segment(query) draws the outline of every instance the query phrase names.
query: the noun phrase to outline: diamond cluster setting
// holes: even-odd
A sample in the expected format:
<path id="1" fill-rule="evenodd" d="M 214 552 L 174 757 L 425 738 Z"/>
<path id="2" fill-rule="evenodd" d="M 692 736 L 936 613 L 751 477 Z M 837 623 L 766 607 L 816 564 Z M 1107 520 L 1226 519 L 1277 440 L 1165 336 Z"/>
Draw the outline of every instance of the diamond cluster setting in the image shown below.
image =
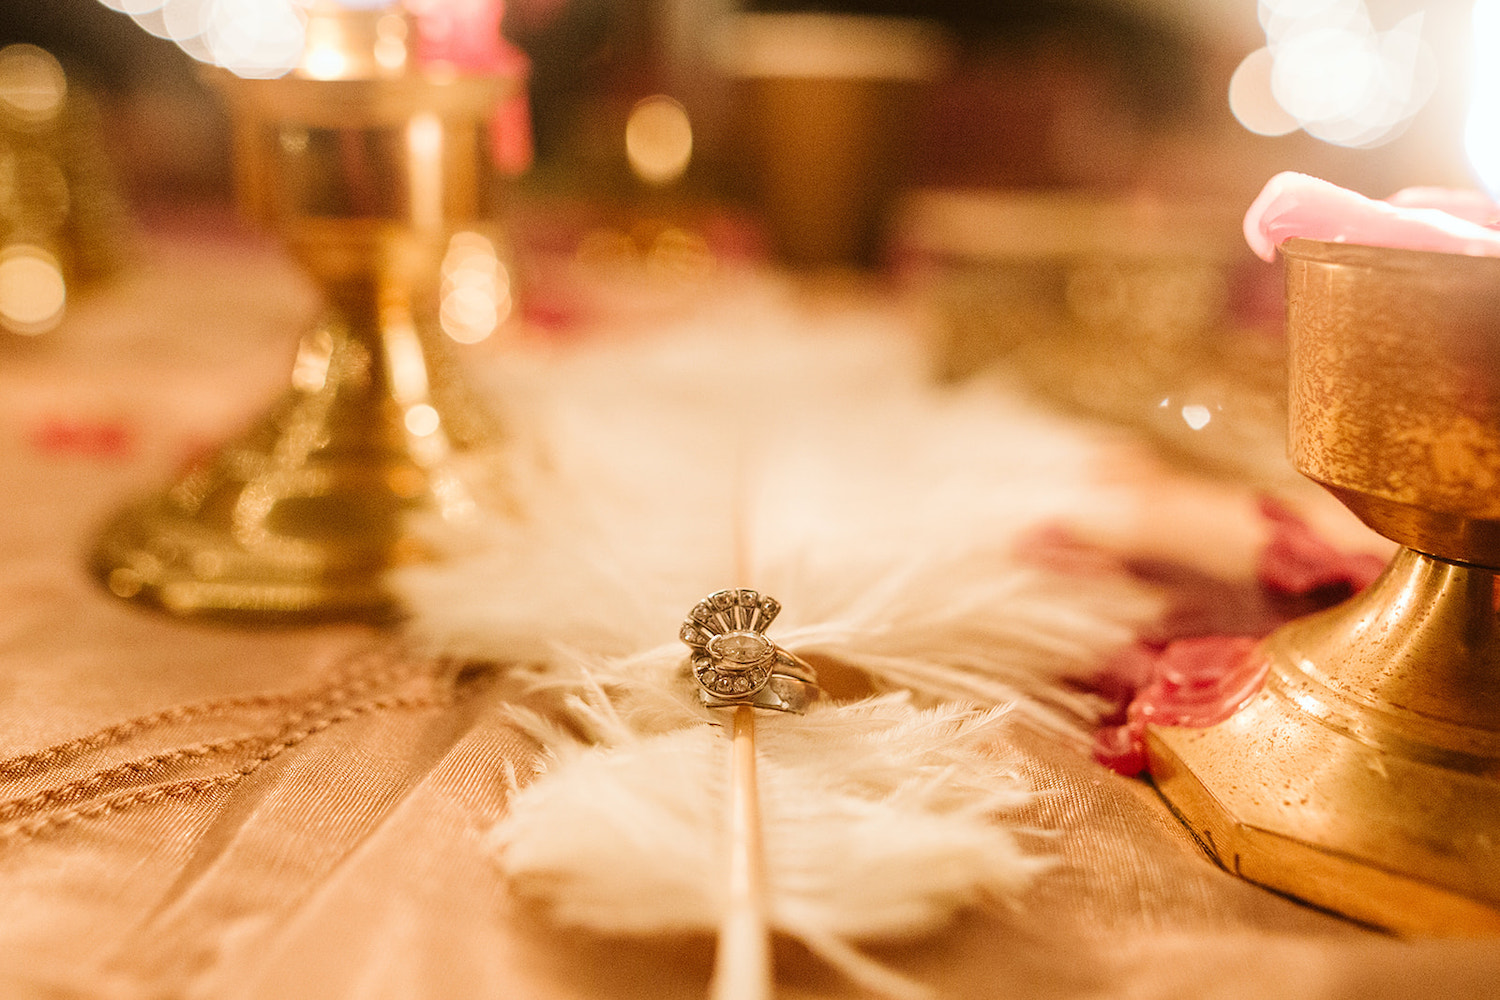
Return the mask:
<path id="1" fill-rule="evenodd" d="M 776 657 L 776 646 L 762 634 L 780 611 L 779 602 L 748 589 L 730 589 L 714 593 L 695 606 L 683 624 L 679 637 L 692 649 L 691 664 L 694 675 L 703 690 L 720 699 L 747 699 L 759 692 L 769 680 Z"/>

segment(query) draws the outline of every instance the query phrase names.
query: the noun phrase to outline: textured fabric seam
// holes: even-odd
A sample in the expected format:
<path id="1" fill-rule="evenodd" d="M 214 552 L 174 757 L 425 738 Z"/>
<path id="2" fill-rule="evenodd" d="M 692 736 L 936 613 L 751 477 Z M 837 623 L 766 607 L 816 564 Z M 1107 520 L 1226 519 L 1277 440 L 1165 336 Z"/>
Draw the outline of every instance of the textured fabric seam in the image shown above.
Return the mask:
<path id="1" fill-rule="evenodd" d="M 44 815 L 38 815 L 0 827 L 0 842 L 15 842 L 32 838 L 82 819 L 95 819 L 122 812 L 134 807 L 170 799 L 182 799 L 234 786 L 286 751 L 335 724 L 377 711 L 431 708 L 449 703 L 452 698 L 429 695 L 393 696 L 346 707 L 322 718 L 299 730 L 286 733 L 263 749 L 261 753 L 233 770 L 202 778 L 184 780 L 118 794 Z"/>
<path id="2" fill-rule="evenodd" d="M 335 703 L 363 693 L 374 687 L 414 672 L 410 666 L 393 666 L 362 675 L 337 677 L 329 683 L 298 691 L 276 694 L 242 696 L 174 707 L 125 721 L 84 736 L 48 747 L 36 752 L 0 761 L 0 777 L 16 777 L 36 772 L 78 754 L 124 741 L 138 734 L 167 725 L 184 722 L 240 708 L 255 708 L 297 704 L 322 695 L 322 704 Z"/>

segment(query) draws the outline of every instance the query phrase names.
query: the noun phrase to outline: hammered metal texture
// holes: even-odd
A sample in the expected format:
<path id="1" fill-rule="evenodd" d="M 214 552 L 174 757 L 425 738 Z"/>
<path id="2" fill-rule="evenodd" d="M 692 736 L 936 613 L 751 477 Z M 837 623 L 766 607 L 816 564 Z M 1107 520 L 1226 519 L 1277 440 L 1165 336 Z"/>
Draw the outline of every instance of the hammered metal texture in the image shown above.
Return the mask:
<path id="1" fill-rule="evenodd" d="M 1290 366 L 1289 437 L 1291 456 L 1298 470 L 1329 488 L 1365 522 L 1388 538 L 1435 556 L 1500 568 L 1500 259 L 1294 240 L 1285 245 Z"/>

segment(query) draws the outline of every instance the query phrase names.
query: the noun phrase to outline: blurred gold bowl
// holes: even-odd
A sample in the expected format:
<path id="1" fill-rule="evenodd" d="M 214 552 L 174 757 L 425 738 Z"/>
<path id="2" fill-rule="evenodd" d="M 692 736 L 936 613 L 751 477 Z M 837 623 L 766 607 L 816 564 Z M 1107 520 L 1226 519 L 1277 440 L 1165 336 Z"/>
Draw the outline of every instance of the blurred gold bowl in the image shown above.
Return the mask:
<path id="1" fill-rule="evenodd" d="M 1218 203 L 1104 196 L 1084 192 L 928 191 L 908 195 L 899 214 L 897 247 L 914 266 L 939 322 L 932 360 L 938 378 L 954 381 L 983 374 L 1013 382 L 1047 402 L 1088 416 L 1136 427 L 1177 455 L 1275 478 L 1284 477 L 1284 345 L 1277 325 L 1235 314 L 1242 280 L 1269 280 L 1273 275 L 1249 254 L 1240 235 L 1240 208 Z"/>

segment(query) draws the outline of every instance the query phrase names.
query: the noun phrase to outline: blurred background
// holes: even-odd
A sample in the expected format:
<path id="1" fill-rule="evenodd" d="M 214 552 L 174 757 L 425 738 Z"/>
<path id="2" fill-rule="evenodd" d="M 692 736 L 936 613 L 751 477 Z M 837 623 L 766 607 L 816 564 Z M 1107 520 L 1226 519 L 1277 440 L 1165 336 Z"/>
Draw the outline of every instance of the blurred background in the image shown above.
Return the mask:
<path id="1" fill-rule="evenodd" d="M 532 182 L 594 192 L 618 191 L 632 182 L 620 141 L 630 109 L 644 97 L 663 93 L 682 103 L 693 124 L 693 158 L 680 190 L 702 197 L 747 198 L 746 103 L 734 85 L 752 71 L 731 50 L 735 14 L 815 12 L 920 19 L 938 32 L 940 54 L 922 72 L 924 91 L 899 124 L 900 182 L 934 187 L 1077 188 L 1203 193 L 1245 203 L 1276 169 L 1301 169 L 1378 196 L 1404 184 L 1468 184 L 1461 131 L 1468 81 L 1471 0 L 1280 0 L 839 0 L 818 3 L 778 0 L 511 0 L 504 6 L 504 32 L 531 59 L 530 93 L 537 159 Z M 224 111 L 201 85 L 189 54 L 97 0 L 30 0 L 0 9 L 0 43 L 30 42 L 49 50 L 101 103 L 109 153 L 132 199 L 223 198 L 229 183 Z M 1303 67 L 1280 68 L 1307 93 L 1280 95 L 1300 116 L 1330 118 L 1307 132 L 1287 110 L 1267 101 L 1266 66 L 1246 58 L 1264 49 L 1275 28 L 1284 52 L 1301 44 Z M 1399 98 L 1345 93 L 1369 86 L 1371 72 L 1386 77 Z M 108 0 L 149 26 L 152 0 Z M 1300 16 L 1317 29 L 1310 45 L 1286 34 Z M 1238 107 L 1231 108 L 1230 84 L 1242 67 Z M 1341 101 L 1352 126 L 1327 110 Z M 1387 60 L 1371 71 L 1370 52 Z"/>
<path id="2" fill-rule="evenodd" d="M 1239 220 L 1263 183 L 1280 170 L 1301 170 L 1379 198 L 1407 185 L 1476 186 L 1464 140 L 1483 61 L 1473 18 L 1490 0 L 406 0 L 419 19 L 443 7 L 501 25 L 504 51 L 528 68 L 524 106 L 494 124 L 503 134 L 499 285 L 469 343 L 504 325 L 559 333 L 620 312 L 623 303 L 693 295 L 706 275 L 744 264 L 869 277 L 916 290 L 937 318 L 932 365 L 944 379 L 1003 368 L 1053 400 L 1109 418 L 1154 421 L 1160 405 L 1171 415 L 1167 434 L 1199 445 L 1213 413 L 1274 399 L 1279 367 L 1240 332 L 1280 330 L 1280 278 L 1245 249 Z M 32 257 L 0 260 L 0 328 L 34 334 L 62 316 L 62 292 L 38 293 L 37 274 L 82 279 L 108 270 L 127 216 L 148 228 L 187 218 L 230 220 L 233 200 L 232 126 L 220 93 L 204 84 L 201 61 L 224 63 L 282 7 L 304 20 L 312 0 L 29 0 L 0 8 L 0 47 L 28 43 L 51 53 L 68 77 L 69 121 L 52 135 L 24 114 L 0 117 L 0 236 Z M 36 63 L 0 64 L 0 111 L 36 102 L 50 71 Z M 337 0 L 345 8 L 380 7 L 374 0 Z M 1214 443 L 1216 455 L 1238 451 L 1233 440 Z"/>

